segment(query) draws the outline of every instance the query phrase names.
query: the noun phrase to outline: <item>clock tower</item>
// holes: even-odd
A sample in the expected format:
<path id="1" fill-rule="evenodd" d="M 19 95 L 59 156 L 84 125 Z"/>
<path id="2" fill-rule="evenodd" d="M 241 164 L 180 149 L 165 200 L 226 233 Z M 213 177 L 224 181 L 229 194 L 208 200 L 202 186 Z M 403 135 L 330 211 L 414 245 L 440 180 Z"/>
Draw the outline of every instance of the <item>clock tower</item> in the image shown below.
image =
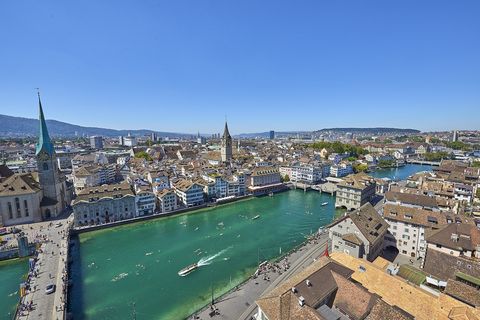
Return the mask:
<path id="1" fill-rule="evenodd" d="M 38 179 L 43 192 L 43 196 L 40 205 L 43 219 L 54 217 L 62 212 L 68 204 L 71 197 L 67 196 L 67 188 L 65 176 L 59 171 L 54 146 L 49 136 L 40 98 L 40 94 L 38 94 L 40 127 L 38 143 L 36 145 L 36 151 L 38 175 Z"/>
<path id="2" fill-rule="evenodd" d="M 227 122 L 225 122 L 225 126 L 224 131 L 222 138 L 221 145 L 221 156 L 222 162 L 226 163 L 230 163 L 232 160 L 232 138 L 230 135 L 228 128 Z"/>

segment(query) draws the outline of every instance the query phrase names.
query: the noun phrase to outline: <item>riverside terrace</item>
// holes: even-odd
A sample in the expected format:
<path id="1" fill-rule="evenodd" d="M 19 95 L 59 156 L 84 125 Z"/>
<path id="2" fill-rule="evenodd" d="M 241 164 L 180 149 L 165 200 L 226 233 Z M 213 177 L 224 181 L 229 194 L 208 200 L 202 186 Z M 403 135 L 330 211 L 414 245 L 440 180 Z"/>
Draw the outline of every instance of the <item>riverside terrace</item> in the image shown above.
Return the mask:
<path id="1" fill-rule="evenodd" d="M 28 273 L 27 288 L 26 293 L 21 299 L 15 315 L 15 319 L 27 320 L 28 319 L 64 319 L 66 307 L 67 283 L 68 276 L 67 272 L 68 242 L 68 230 L 73 222 L 71 218 L 57 220 L 54 222 L 44 222 L 26 225 L 16 226 L 32 241 L 41 234 L 44 240 L 37 251 L 35 267 Z M 56 286 L 55 291 L 51 294 L 45 294 L 46 287 L 52 284 Z"/>

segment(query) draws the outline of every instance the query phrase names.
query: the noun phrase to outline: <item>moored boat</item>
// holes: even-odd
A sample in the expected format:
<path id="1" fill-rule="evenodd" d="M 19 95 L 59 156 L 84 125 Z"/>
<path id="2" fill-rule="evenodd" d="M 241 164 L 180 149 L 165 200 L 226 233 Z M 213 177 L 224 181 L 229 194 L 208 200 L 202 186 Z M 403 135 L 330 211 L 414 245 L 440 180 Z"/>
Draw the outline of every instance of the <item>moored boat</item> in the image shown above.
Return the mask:
<path id="1" fill-rule="evenodd" d="M 320 205 L 323 206 L 329 205 L 328 204 L 328 202 L 324 202 Z"/>
<path id="2" fill-rule="evenodd" d="M 188 266 L 182 269 L 178 272 L 178 275 L 183 277 L 194 271 L 194 270 L 198 268 L 198 264 L 196 263 L 193 264 Z"/>
<path id="3" fill-rule="evenodd" d="M 252 220 L 255 220 L 259 218 L 260 216 L 261 215 L 257 215 L 253 217 Z"/>

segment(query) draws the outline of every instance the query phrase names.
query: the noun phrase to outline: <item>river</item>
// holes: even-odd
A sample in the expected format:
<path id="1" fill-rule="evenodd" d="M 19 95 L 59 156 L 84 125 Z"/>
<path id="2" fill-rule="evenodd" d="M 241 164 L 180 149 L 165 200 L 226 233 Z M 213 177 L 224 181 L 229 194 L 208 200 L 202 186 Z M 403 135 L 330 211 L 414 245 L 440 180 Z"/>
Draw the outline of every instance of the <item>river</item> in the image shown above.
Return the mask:
<path id="1" fill-rule="evenodd" d="M 0 320 L 11 320 L 17 303 L 19 302 L 19 286 L 28 270 L 28 259 L 12 259 L 14 260 L 0 261 Z"/>

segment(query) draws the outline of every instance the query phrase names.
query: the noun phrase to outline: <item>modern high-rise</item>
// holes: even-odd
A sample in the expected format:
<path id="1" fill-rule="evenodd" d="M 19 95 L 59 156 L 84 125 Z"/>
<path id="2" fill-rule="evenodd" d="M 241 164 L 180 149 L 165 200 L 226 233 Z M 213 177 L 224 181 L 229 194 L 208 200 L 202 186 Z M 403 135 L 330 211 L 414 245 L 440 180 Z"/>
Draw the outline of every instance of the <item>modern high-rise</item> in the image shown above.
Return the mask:
<path id="1" fill-rule="evenodd" d="M 453 135 L 452 140 L 453 142 L 457 142 L 458 140 L 458 132 L 456 129 L 454 132 L 453 130 Z"/>
<path id="2" fill-rule="evenodd" d="M 55 217 L 63 211 L 70 202 L 70 197 L 66 182 L 66 178 L 59 170 L 53 143 L 50 139 L 39 95 L 39 114 L 40 126 L 39 139 L 36 145 L 36 151 L 38 175 L 40 186 L 43 192 L 43 197 L 40 204 L 42 216 L 45 218 Z"/>
<path id="3" fill-rule="evenodd" d="M 222 162 L 230 162 L 232 159 L 232 138 L 230 135 L 228 128 L 227 122 L 225 122 L 225 126 L 224 131 L 222 138 L 221 145 L 221 156 Z"/>
<path id="4" fill-rule="evenodd" d="M 271 130 L 269 133 L 269 136 L 270 140 L 276 139 L 275 138 L 275 131 Z"/>
<path id="5" fill-rule="evenodd" d="M 90 147 L 93 149 L 103 149 L 103 140 L 102 136 L 91 136 L 90 139 Z"/>

